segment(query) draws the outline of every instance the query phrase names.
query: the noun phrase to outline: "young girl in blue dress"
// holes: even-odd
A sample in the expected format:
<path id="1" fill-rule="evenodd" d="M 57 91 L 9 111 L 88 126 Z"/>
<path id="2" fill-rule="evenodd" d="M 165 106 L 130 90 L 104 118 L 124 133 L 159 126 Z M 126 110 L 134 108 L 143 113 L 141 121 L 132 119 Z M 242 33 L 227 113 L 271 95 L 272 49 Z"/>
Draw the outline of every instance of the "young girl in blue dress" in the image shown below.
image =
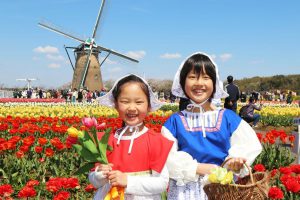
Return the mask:
<path id="1" fill-rule="evenodd" d="M 213 99 L 225 98 L 229 95 L 223 90 L 220 84 L 217 66 L 209 56 L 203 53 L 196 52 L 183 61 L 175 76 L 172 87 L 172 92 L 175 96 L 183 98 L 188 98 L 191 102 L 185 110 L 173 114 L 165 123 L 162 129 L 163 135 L 174 142 L 167 164 L 171 180 L 169 187 L 168 199 L 175 200 L 193 199 L 198 200 L 207 199 L 202 183 L 204 175 L 210 173 L 210 170 L 220 165 L 226 160 L 231 158 L 226 165 L 227 168 L 242 176 L 248 173 L 244 166 L 245 161 L 250 166 L 262 149 L 261 145 L 254 131 L 250 126 L 231 110 L 220 108 L 216 108 L 212 102 Z"/>

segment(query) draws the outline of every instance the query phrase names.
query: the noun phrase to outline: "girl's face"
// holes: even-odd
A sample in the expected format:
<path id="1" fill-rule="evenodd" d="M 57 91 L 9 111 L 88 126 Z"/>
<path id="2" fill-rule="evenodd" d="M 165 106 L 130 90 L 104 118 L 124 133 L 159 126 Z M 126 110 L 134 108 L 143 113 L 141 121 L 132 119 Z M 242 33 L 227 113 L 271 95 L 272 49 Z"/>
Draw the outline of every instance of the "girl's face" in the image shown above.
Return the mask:
<path id="1" fill-rule="evenodd" d="M 193 101 L 198 104 L 199 104 L 210 98 L 213 92 L 213 82 L 211 78 L 206 74 L 205 70 L 202 71 L 204 72 L 200 74 L 199 78 L 197 78 L 197 76 L 194 71 L 195 70 L 191 70 L 187 75 L 186 79 L 185 80 L 185 87 L 184 89 L 188 97 Z"/>
<path id="2" fill-rule="evenodd" d="M 116 102 L 116 108 L 119 114 L 119 115 L 122 119 L 127 125 L 132 126 L 136 125 L 142 122 L 145 118 L 146 117 L 149 110 L 149 107 L 146 94 L 144 92 L 141 87 L 139 83 L 135 82 L 128 82 L 121 86 L 121 91 Z"/>

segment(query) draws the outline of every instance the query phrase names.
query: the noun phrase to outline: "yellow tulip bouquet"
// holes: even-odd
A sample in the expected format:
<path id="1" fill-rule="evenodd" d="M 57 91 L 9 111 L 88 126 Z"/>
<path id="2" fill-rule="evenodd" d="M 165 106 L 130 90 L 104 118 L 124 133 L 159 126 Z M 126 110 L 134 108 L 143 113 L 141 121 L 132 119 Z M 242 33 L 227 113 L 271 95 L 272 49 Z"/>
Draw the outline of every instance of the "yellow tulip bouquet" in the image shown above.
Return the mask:
<path id="1" fill-rule="evenodd" d="M 208 175 L 208 179 L 210 183 L 219 183 L 223 185 L 227 184 L 234 183 L 233 174 L 233 172 L 231 171 L 229 171 L 225 168 L 221 167 L 217 167 L 217 168 L 212 169 L 210 174 Z"/>

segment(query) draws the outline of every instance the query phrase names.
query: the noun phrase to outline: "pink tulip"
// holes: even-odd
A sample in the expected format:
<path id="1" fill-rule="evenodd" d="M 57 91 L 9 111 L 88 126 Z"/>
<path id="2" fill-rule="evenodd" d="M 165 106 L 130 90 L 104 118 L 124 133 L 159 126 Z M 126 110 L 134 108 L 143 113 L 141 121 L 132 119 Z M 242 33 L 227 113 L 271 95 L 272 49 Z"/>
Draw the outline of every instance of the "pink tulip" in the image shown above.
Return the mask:
<path id="1" fill-rule="evenodd" d="M 97 127 L 97 121 L 94 117 L 90 118 L 91 117 L 86 117 L 82 119 L 82 123 L 85 127 L 89 128 L 93 127 Z"/>

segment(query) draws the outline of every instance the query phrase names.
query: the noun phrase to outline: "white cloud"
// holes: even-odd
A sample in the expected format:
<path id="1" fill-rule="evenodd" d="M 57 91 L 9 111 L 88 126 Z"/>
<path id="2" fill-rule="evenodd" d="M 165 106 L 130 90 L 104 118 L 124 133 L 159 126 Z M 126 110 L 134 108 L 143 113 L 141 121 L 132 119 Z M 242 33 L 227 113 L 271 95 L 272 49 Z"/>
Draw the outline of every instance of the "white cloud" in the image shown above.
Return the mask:
<path id="1" fill-rule="evenodd" d="M 58 54 L 59 52 L 58 48 L 51 46 L 44 46 L 46 47 L 38 46 L 40 47 L 36 47 L 36 48 L 32 50 L 37 53 L 53 54 Z"/>
<path id="2" fill-rule="evenodd" d="M 131 51 L 127 52 L 127 54 L 126 55 L 130 57 L 135 59 L 139 59 L 143 58 L 146 54 L 146 52 L 142 50 L 140 51 Z"/>
<path id="3" fill-rule="evenodd" d="M 170 53 L 166 53 L 160 56 L 160 57 L 164 59 L 176 59 L 181 57 L 181 54 L 177 53 L 173 53 L 173 54 Z"/>
<path id="4" fill-rule="evenodd" d="M 62 65 L 56 63 L 52 63 L 47 66 L 50 68 L 58 68 Z"/>
<path id="5" fill-rule="evenodd" d="M 115 67 L 113 68 L 106 69 L 111 73 L 118 73 L 122 71 L 123 70 L 119 67 Z"/>
<path id="6" fill-rule="evenodd" d="M 220 55 L 220 59 L 224 62 L 228 60 L 232 57 L 232 54 L 226 53 Z"/>
<path id="7" fill-rule="evenodd" d="M 61 55 L 57 55 L 47 54 L 46 57 L 47 59 L 57 61 L 63 61 L 66 59 Z"/>

